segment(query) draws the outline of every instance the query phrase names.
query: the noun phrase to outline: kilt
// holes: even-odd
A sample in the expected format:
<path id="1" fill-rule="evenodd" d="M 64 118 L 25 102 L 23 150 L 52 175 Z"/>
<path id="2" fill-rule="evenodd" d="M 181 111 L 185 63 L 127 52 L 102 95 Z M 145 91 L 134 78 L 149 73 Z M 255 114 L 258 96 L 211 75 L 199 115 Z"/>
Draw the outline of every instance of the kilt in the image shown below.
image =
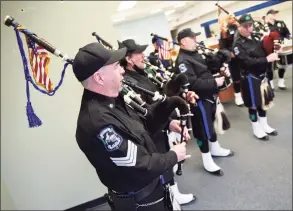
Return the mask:
<path id="1" fill-rule="evenodd" d="M 261 87 L 262 81 L 265 77 L 264 75 L 259 77 L 256 76 L 250 73 L 250 74 L 241 76 L 241 90 L 242 96 L 244 103 L 245 106 L 249 108 L 253 107 L 254 108 L 261 107 L 262 105 L 262 100 Z"/>
<path id="2" fill-rule="evenodd" d="M 193 131 L 193 134 L 196 139 L 203 140 L 210 140 L 210 139 L 215 131 L 214 125 L 216 109 L 216 102 L 214 101 L 210 102 L 210 100 L 198 100 L 198 105 L 191 108 L 193 115 L 191 118 Z"/>

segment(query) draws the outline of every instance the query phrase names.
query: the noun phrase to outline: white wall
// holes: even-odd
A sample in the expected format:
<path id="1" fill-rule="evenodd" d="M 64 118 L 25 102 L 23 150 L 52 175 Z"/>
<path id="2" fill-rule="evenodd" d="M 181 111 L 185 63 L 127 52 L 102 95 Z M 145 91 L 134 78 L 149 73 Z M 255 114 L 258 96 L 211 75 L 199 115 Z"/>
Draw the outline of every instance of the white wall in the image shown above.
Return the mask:
<path id="1" fill-rule="evenodd" d="M 151 43 L 152 37 L 149 35 L 152 33 L 171 39 L 171 35 L 166 16 L 163 14 L 158 14 L 153 16 L 123 23 L 114 25 L 115 28 L 118 32 L 119 37 L 119 41 L 122 41 L 126 39 L 134 39 L 138 44 L 142 45 L 147 44 L 149 45 L 145 53 L 147 56 L 153 50 L 152 41 Z"/>
<path id="2" fill-rule="evenodd" d="M 1 175 L 16 208 L 20 210 L 63 210 L 99 197 L 105 193 L 106 189 L 101 183 L 95 171 L 78 147 L 75 138 L 76 123 L 79 110 L 82 88 L 75 78 L 69 65 L 63 84 L 55 96 L 49 97 L 38 92 L 31 87 L 31 100 L 36 113 L 43 122 L 43 126 L 29 129 L 25 110 L 26 102 L 24 72 L 15 34 L 13 28 L 6 27 L 3 22 L 6 15 L 11 15 L 18 22 L 26 27 L 32 32 L 45 39 L 73 58 L 79 48 L 91 42 L 97 42 L 91 33 L 95 31 L 110 42 L 115 42 L 118 38 L 110 20 L 110 16 L 116 8 L 117 2 L 87 2 L 33 1 L 5 2 L 1 1 L 1 8 L 1 146 Z M 51 63 L 49 67 L 49 74 L 54 84 L 58 83 L 64 64 L 61 59 L 51 55 Z M 24 8 L 24 12 L 19 11 Z"/>
<path id="3" fill-rule="evenodd" d="M 8 190 L 6 185 L 1 178 L 1 210 L 16 210 L 15 205 Z"/>
<path id="4" fill-rule="evenodd" d="M 278 15 L 278 19 L 285 21 L 286 25 L 292 33 L 292 4 L 291 0 L 286 2 L 282 3 L 269 7 L 250 13 L 253 17 L 261 17 L 266 14 L 267 11 L 271 9 L 276 9 L 280 11 Z M 201 39 L 206 39 L 204 28 L 200 26 L 202 23 L 215 19 L 217 19 L 217 11 L 210 13 L 201 17 L 197 19 L 178 26 L 178 31 L 179 31 L 185 28 L 191 28 L 195 31 L 201 31 L 202 33 Z M 265 1 L 238 1 L 236 2 L 224 7 L 225 9 L 231 13 L 233 13 L 264 2 Z M 215 24 L 210 25 L 210 29 L 216 32 L 217 34 L 219 31 L 219 26 L 216 22 Z M 212 3 L 210 3 L 211 8 L 216 6 Z M 221 5 L 221 1 L 219 4 Z"/>

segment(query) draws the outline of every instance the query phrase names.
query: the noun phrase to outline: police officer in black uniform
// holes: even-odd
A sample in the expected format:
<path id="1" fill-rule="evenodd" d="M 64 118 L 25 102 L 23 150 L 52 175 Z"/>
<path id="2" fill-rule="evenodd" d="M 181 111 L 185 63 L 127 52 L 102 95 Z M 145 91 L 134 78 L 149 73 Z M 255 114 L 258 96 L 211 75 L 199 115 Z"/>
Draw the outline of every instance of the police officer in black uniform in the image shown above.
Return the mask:
<path id="1" fill-rule="evenodd" d="M 80 48 L 74 60 L 73 70 L 76 77 L 82 84 L 84 88 L 77 124 L 76 135 L 76 139 L 79 146 L 95 169 L 101 181 L 108 189 L 109 199 L 109 203 L 112 209 L 116 211 L 128 210 L 129 211 L 172 210 L 172 204 L 170 201 L 170 196 L 162 184 L 160 177 L 165 171 L 173 167 L 180 160 L 187 159 L 185 143 L 174 146 L 171 150 L 165 153 L 159 153 L 149 135 L 153 130 L 162 128 L 162 122 L 169 117 L 156 119 L 156 116 L 150 115 L 143 124 L 141 117 L 133 110 L 125 104 L 120 92 L 122 88 L 123 70 L 118 62 L 126 55 L 126 49 L 124 48 L 117 51 L 112 51 L 105 49 L 100 43 L 92 43 Z M 159 104 L 153 107 L 163 105 Z"/>
<path id="2" fill-rule="evenodd" d="M 118 41 L 119 48 L 127 48 L 126 57 L 121 60 L 121 65 L 125 70 L 124 79 L 138 85 L 143 88 L 149 90 L 153 92 L 160 92 L 159 88 L 149 79 L 144 71 L 144 52 L 148 45 L 140 45 L 136 43 L 133 39 L 128 39 L 121 42 Z M 177 183 L 174 182 L 174 175 L 172 167 L 166 171 L 163 176 L 164 183 L 169 184 L 175 199 L 181 205 L 189 203 L 195 200 L 195 196 L 192 194 L 181 194 L 178 189 Z M 162 153 L 166 153 L 170 150 L 167 133 L 166 131 L 170 128 L 174 128 L 173 130 L 178 127 L 179 121 L 174 119 L 169 118 L 169 123 L 165 129 L 155 134 L 152 134 L 152 138 L 154 141 L 158 150 Z M 149 105 L 154 103 L 153 99 L 148 95 L 138 90 L 134 90 L 141 95 L 143 100 Z M 188 133 L 186 133 L 188 139 L 190 139 Z"/>
<path id="3" fill-rule="evenodd" d="M 216 95 L 218 92 L 218 87 L 222 85 L 224 81 L 224 77 L 214 79 L 213 74 L 219 72 L 223 62 L 216 57 L 209 58 L 208 63 L 198 52 L 196 46 L 196 36 L 200 35 L 200 33 L 194 33 L 189 27 L 179 32 L 177 38 L 180 45 L 180 50 L 176 62 L 176 71 L 187 75 L 190 85 L 190 89 L 199 95 L 198 105 L 190 109 L 194 115 L 192 118 L 193 134 L 196 139 L 202 154 L 203 164 L 206 171 L 219 176 L 223 175 L 221 168 L 214 163 L 212 156 L 232 156 L 233 152 L 230 150 L 222 148 L 217 140 L 217 136 L 214 127 L 216 108 Z M 225 74 L 229 74 L 226 71 Z M 210 141 L 210 147 L 208 146 Z"/>
<path id="4" fill-rule="evenodd" d="M 267 122 L 266 112 L 263 105 L 267 103 L 265 101 L 271 102 L 274 96 L 272 90 L 270 86 L 267 87 L 266 94 L 262 94 L 261 87 L 267 83 L 267 76 L 266 74 L 269 62 L 277 61 L 278 57 L 276 53 L 269 54 L 266 58 L 266 54 L 261 41 L 255 38 L 252 33 L 253 31 L 253 20 L 251 15 L 245 14 L 240 17 L 239 22 L 240 26 L 238 35 L 235 39 L 233 46 L 233 50 L 236 57 L 240 62 L 242 78 L 241 79 L 242 94 L 245 106 L 249 108 L 249 117 L 251 121 L 252 125 L 253 133 L 258 139 L 264 140 L 268 140 L 268 135 L 277 135 L 277 131 L 269 126 Z"/>
<path id="5" fill-rule="evenodd" d="M 292 39 L 291 36 L 291 34 L 284 21 L 278 20 L 277 21 L 276 16 L 279 12 L 278 10 L 274 10 L 272 9 L 267 12 L 266 17 L 265 19 L 269 27 L 270 31 L 275 31 L 279 32 L 280 39 L 282 44 L 284 43 L 284 39 Z M 278 77 L 279 77 L 278 81 L 278 85 L 279 89 L 284 90 L 286 89 L 284 78 L 285 70 L 286 69 L 280 68 L 278 70 Z M 271 72 L 271 79 L 269 80 L 273 80 L 273 75 Z"/>
<path id="6" fill-rule="evenodd" d="M 224 49 L 228 50 L 231 54 L 232 58 L 229 64 L 229 70 L 230 70 L 233 82 L 233 85 L 235 93 L 235 104 L 241 107 L 244 103 L 241 95 L 240 76 L 240 69 L 239 64 L 233 52 L 232 45 L 233 45 L 234 37 L 237 32 L 238 27 L 236 23 L 234 24 L 230 24 L 227 26 L 227 30 L 226 32 L 220 33 L 220 37 L 219 41 L 220 49 Z"/>

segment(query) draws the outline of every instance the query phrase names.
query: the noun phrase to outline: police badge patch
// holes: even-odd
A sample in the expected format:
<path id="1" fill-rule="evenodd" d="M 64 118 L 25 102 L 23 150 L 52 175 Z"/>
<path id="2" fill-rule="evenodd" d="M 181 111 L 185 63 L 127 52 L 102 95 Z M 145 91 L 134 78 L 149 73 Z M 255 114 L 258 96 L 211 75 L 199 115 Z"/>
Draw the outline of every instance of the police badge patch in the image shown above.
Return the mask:
<path id="1" fill-rule="evenodd" d="M 123 141 L 122 135 L 121 137 L 117 132 L 116 132 L 112 126 L 109 126 L 105 128 L 99 133 L 98 137 L 103 143 L 107 151 L 111 152 L 117 150 L 121 145 Z"/>
<path id="2" fill-rule="evenodd" d="M 185 64 L 183 63 L 179 65 L 179 69 L 181 73 L 183 73 L 187 71 L 187 68 Z"/>
<path id="3" fill-rule="evenodd" d="M 238 47 L 234 47 L 234 51 L 235 55 L 238 55 L 239 54 L 239 50 Z"/>

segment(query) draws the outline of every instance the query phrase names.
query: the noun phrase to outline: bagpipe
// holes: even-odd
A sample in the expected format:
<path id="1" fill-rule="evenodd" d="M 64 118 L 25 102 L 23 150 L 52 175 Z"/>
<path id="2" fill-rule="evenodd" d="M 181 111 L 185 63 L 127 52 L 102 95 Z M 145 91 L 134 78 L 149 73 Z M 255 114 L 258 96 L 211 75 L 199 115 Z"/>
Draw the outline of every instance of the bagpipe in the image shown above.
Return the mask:
<path id="1" fill-rule="evenodd" d="M 188 131 L 192 130 L 191 122 L 190 118 L 193 114 L 190 113 L 190 107 L 181 97 L 177 96 L 176 89 L 167 93 L 171 96 L 162 95 L 158 92 L 153 92 L 146 89 L 140 86 L 129 81 L 123 80 L 124 87 L 131 87 L 132 89 L 140 91 L 152 97 L 154 101 L 159 102 L 159 106 L 153 106 L 157 104 L 153 104 L 149 105 L 144 102 L 134 102 L 135 98 L 129 99 L 128 94 L 124 95 L 124 99 L 126 100 L 129 105 L 139 112 L 144 116 L 150 115 L 154 116 L 160 116 L 159 120 L 160 119 L 164 119 L 169 118 L 172 112 L 177 109 L 180 112 L 177 112 L 178 117 L 180 117 L 180 128 L 181 126 L 180 143 L 185 141 L 183 136 L 184 128 L 187 127 Z M 176 173 L 178 175 L 182 175 L 182 165 L 183 161 L 178 162 L 178 167 Z M 175 80 L 184 80 L 184 75 L 178 75 Z M 185 92 L 187 91 L 188 82 L 183 85 Z M 162 124 L 165 122 L 163 121 L 156 122 L 156 124 Z M 174 145 L 178 144 L 178 142 L 173 142 Z M 149 109 L 153 112 L 148 112 Z M 176 84 L 179 85 L 178 81 Z"/>
<path id="2" fill-rule="evenodd" d="M 165 84 L 172 79 L 175 74 L 167 70 L 163 67 L 158 67 L 154 65 L 151 64 L 147 58 L 145 58 L 144 61 L 145 66 L 146 66 L 144 71 L 145 71 L 146 74 L 152 74 L 148 76 L 152 82 L 156 84 L 160 90 L 161 89 L 162 89 L 164 85 Z M 156 80 L 152 80 L 153 79 L 152 78 L 156 79 Z M 158 81 L 156 81 L 157 79 Z"/>

